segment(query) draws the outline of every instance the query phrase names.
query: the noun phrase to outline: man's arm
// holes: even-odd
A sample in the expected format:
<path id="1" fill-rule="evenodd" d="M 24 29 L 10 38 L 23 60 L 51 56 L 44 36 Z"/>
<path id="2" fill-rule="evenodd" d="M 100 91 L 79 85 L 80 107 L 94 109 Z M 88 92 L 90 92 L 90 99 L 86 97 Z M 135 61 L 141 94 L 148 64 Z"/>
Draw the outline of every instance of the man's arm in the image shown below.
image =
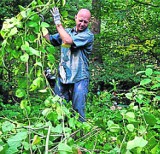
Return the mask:
<path id="1" fill-rule="evenodd" d="M 54 22 L 56 26 L 58 33 L 59 33 L 63 43 L 66 44 L 70 44 L 70 46 L 73 42 L 73 41 L 70 35 L 66 32 L 61 23 L 60 12 L 59 14 L 59 9 L 55 7 L 56 8 L 54 8 L 51 10 L 50 10 L 52 14 Z"/>
<path id="2" fill-rule="evenodd" d="M 60 25 L 56 25 L 57 30 L 60 35 L 61 38 L 64 44 L 71 44 L 69 45 L 73 44 L 73 41 L 71 37 L 65 30 L 61 24 Z"/>

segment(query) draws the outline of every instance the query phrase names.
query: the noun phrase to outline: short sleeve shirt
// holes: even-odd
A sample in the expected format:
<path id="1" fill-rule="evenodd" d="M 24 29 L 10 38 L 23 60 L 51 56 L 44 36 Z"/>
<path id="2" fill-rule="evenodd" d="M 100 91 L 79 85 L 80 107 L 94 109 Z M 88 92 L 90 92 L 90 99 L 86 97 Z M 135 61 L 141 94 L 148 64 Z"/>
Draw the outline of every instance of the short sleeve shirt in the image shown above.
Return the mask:
<path id="1" fill-rule="evenodd" d="M 66 29 L 67 32 L 71 37 L 73 41 L 73 43 L 70 47 L 64 46 L 59 34 L 59 33 L 52 35 L 50 35 L 50 41 L 54 46 L 58 46 L 61 45 L 61 59 L 59 65 L 59 72 L 60 78 L 62 83 L 66 84 L 71 83 L 75 83 L 83 79 L 88 78 L 89 78 L 89 54 L 91 53 L 93 45 L 94 37 L 93 33 L 87 28 L 83 31 L 78 33 L 76 32 L 75 28 L 71 29 Z"/>

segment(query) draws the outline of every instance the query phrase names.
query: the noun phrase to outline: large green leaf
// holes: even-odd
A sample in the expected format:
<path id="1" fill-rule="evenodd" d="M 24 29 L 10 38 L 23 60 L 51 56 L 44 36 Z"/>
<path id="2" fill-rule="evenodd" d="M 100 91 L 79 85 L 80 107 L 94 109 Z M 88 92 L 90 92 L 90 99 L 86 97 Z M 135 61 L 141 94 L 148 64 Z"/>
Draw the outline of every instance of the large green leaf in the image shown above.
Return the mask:
<path id="1" fill-rule="evenodd" d="M 154 71 L 150 68 L 147 68 L 145 72 L 145 73 L 147 76 L 151 76 L 153 72 Z"/>
<path id="2" fill-rule="evenodd" d="M 7 132 L 12 131 L 15 127 L 16 126 L 12 123 L 8 121 L 6 121 L 2 123 L 2 130 L 3 132 Z"/>
<path id="3" fill-rule="evenodd" d="M 16 90 L 16 96 L 19 98 L 21 98 L 25 96 L 26 95 L 25 90 L 19 88 L 19 89 Z"/>
<path id="4" fill-rule="evenodd" d="M 50 25 L 48 23 L 44 22 L 42 22 L 41 25 L 41 27 L 50 27 Z"/>
<path id="5" fill-rule="evenodd" d="M 58 145 L 58 150 L 60 153 L 63 152 L 67 152 L 72 153 L 73 152 L 71 147 L 64 143 L 61 143 L 61 141 Z"/>
<path id="6" fill-rule="evenodd" d="M 145 145 L 146 147 L 146 144 L 149 142 L 145 140 L 144 141 L 143 137 L 139 137 L 135 136 L 135 138 L 127 143 L 127 149 L 130 150 L 134 148 L 141 147 L 142 149 Z"/>
<path id="7" fill-rule="evenodd" d="M 148 124 L 151 126 L 154 126 L 155 125 L 157 121 L 155 117 L 152 113 L 144 113 L 144 116 L 145 120 L 147 123 Z"/>
<path id="8" fill-rule="evenodd" d="M 29 47 L 29 51 L 31 55 L 33 55 L 40 56 L 40 51 L 37 50 L 31 47 Z"/>
<path id="9" fill-rule="evenodd" d="M 27 137 L 27 132 L 19 132 L 14 136 L 10 137 L 7 142 L 10 147 L 19 147 L 21 144 L 22 140 L 26 139 Z"/>
<path id="10" fill-rule="evenodd" d="M 20 57 L 21 61 L 26 62 L 28 62 L 29 56 L 27 53 L 25 53 Z"/>
<path id="11" fill-rule="evenodd" d="M 127 128 L 130 132 L 133 132 L 134 128 L 134 125 L 133 124 L 129 124 L 128 123 Z"/>
<path id="12" fill-rule="evenodd" d="M 140 85 L 146 85 L 150 83 L 151 83 L 152 80 L 148 78 L 144 79 L 140 82 Z"/>

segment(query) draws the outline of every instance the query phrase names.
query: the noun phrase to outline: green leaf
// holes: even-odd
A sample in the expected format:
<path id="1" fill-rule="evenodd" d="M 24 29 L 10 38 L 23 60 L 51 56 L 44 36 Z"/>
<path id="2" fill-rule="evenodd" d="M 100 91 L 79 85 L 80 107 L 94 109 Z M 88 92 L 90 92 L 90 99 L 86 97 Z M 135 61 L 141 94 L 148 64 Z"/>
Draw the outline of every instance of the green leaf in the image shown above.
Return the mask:
<path id="1" fill-rule="evenodd" d="M 144 113 L 144 116 L 145 120 L 147 123 L 148 124 L 151 126 L 154 126 L 155 125 L 157 121 L 154 115 L 150 113 Z"/>
<path id="2" fill-rule="evenodd" d="M 16 148 L 20 146 L 21 145 L 21 141 L 27 138 L 27 132 L 19 132 L 14 136 L 10 137 L 7 142 L 10 147 L 16 147 Z"/>
<path id="3" fill-rule="evenodd" d="M 71 147 L 64 143 L 61 143 L 61 141 L 58 145 L 58 149 L 59 153 L 61 151 L 67 152 L 71 152 L 72 153 L 73 152 Z"/>
<path id="4" fill-rule="evenodd" d="M 160 88 L 160 83 L 156 83 L 158 84 L 154 84 L 151 88 L 152 90 Z"/>
<path id="5" fill-rule="evenodd" d="M 147 76 L 151 76 L 153 72 L 154 71 L 150 68 L 147 68 L 145 72 L 145 73 Z"/>
<path id="6" fill-rule="evenodd" d="M 142 125 L 141 125 L 138 130 L 138 133 L 142 135 L 147 133 L 146 128 L 147 127 L 145 127 Z"/>
<path id="7" fill-rule="evenodd" d="M 25 96 L 26 94 L 24 90 L 22 89 L 17 89 L 16 92 L 16 96 L 19 98 L 21 98 Z"/>
<path id="8" fill-rule="evenodd" d="M 25 42 L 26 43 L 22 45 L 21 48 L 21 49 L 25 51 L 29 51 L 29 44 L 26 40 Z"/>
<path id="9" fill-rule="evenodd" d="M 50 108 L 45 108 L 42 112 L 43 116 L 47 116 L 51 111 L 52 113 L 52 109 Z"/>
<path id="10" fill-rule="evenodd" d="M 16 126 L 12 123 L 8 121 L 6 121 L 2 123 L 2 130 L 3 132 L 7 132 L 12 131 L 15 127 Z"/>
<path id="11" fill-rule="evenodd" d="M 22 144 L 25 150 L 29 150 L 30 148 L 30 144 L 29 143 L 24 141 L 23 143 L 22 141 Z"/>
<path id="12" fill-rule="evenodd" d="M 48 60 L 53 63 L 55 62 L 55 58 L 52 54 L 48 54 L 47 57 Z"/>
<path id="13" fill-rule="evenodd" d="M 59 125 L 58 125 L 52 129 L 53 132 L 58 133 L 62 133 L 63 129 L 60 123 Z"/>
<path id="14" fill-rule="evenodd" d="M 119 132 L 120 130 L 120 126 L 117 124 L 111 124 L 109 128 L 110 131 L 113 132 Z"/>
<path id="15" fill-rule="evenodd" d="M 25 109 L 27 107 L 28 101 L 24 99 L 24 100 L 21 101 L 20 104 L 21 109 Z"/>
<path id="16" fill-rule="evenodd" d="M 33 55 L 40 56 L 40 51 L 37 50 L 31 47 L 29 47 L 29 51 L 31 55 Z"/>
<path id="17" fill-rule="evenodd" d="M 43 2 L 40 0 L 37 1 L 38 5 L 43 5 Z"/>
<path id="18" fill-rule="evenodd" d="M 31 21 L 29 23 L 28 21 L 28 26 L 31 27 L 37 27 L 39 25 L 35 22 Z"/>
<path id="19" fill-rule="evenodd" d="M 20 57 L 21 61 L 26 62 L 28 62 L 29 56 L 26 52 L 25 54 Z"/>
<path id="20" fill-rule="evenodd" d="M 115 123 L 111 120 L 108 120 L 107 124 L 109 128 L 112 124 L 113 124 Z"/>
<path id="21" fill-rule="evenodd" d="M 129 124 L 128 123 L 127 128 L 130 132 L 133 132 L 134 128 L 134 125 L 133 124 Z"/>
<path id="22" fill-rule="evenodd" d="M 46 93 L 47 91 L 47 89 L 46 89 L 37 90 L 41 93 Z M 45 104 L 45 106 L 46 106 L 46 105 Z"/>
<path id="23" fill-rule="evenodd" d="M 24 19 L 25 18 L 27 17 L 27 12 L 23 10 L 23 11 L 20 12 L 20 13 Z"/>
<path id="24" fill-rule="evenodd" d="M 134 148 L 139 147 L 143 148 L 145 146 L 147 146 L 145 145 L 149 142 L 145 140 L 144 141 L 143 137 L 139 137 L 135 136 L 135 138 L 127 143 L 127 149 L 130 150 Z"/>
<path id="25" fill-rule="evenodd" d="M 42 22 L 41 25 L 41 27 L 50 27 L 50 25 L 48 23 L 44 22 Z"/>
<path id="26" fill-rule="evenodd" d="M 135 114 L 132 112 L 127 112 L 124 116 L 124 118 L 128 120 L 129 121 L 134 121 L 135 117 Z"/>
<path id="27" fill-rule="evenodd" d="M 160 101 L 160 96 L 157 96 L 153 99 L 156 101 Z"/>
<path id="28" fill-rule="evenodd" d="M 37 62 L 33 65 L 42 67 L 43 66 L 41 62 Z"/>
<path id="29" fill-rule="evenodd" d="M 12 28 L 9 34 L 9 36 L 11 36 L 15 35 L 18 31 L 16 27 Z"/>
<path id="30" fill-rule="evenodd" d="M 16 148 L 18 147 L 13 146 L 9 147 L 6 151 L 5 154 L 14 154 L 18 153 L 19 150 Z"/>
<path id="31" fill-rule="evenodd" d="M 62 5 L 63 7 L 66 3 L 66 0 L 62 0 Z"/>
<path id="32" fill-rule="evenodd" d="M 32 145 L 36 145 L 40 143 L 41 142 L 41 138 L 37 135 L 35 135 L 32 142 Z"/>
<path id="33" fill-rule="evenodd" d="M 144 79 L 140 82 L 140 85 L 145 85 L 149 84 L 152 80 L 148 78 Z"/>
<path id="34" fill-rule="evenodd" d="M 153 149 L 152 147 L 151 154 L 155 154 L 158 153 L 158 150 L 160 153 L 159 144 L 156 144 L 154 147 Z"/>
<path id="35" fill-rule="evenodd" d="M 133 96 L 133 94 L 131 93 L 126 93 L 125 96 L 130 100 L 132 100 Z"/>
<path id="36" fill-rule="evenodd" d="M 75 124 L 76 124 L 75 118 L 70 118 L 69 121 L 69 125 L 71 128 L 75 128 Z"/>

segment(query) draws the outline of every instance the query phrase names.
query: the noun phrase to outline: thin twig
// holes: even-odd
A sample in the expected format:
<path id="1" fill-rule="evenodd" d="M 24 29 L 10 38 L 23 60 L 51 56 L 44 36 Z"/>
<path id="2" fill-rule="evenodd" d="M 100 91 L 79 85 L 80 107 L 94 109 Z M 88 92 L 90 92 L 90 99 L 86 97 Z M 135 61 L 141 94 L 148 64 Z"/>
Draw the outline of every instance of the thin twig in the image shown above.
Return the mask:
<path id="1" fill-rule="evenodd" d="M 45 150 L 45 154 L 48 154 L 48 150 L 49 138 L 51 130 L 51 126 L 49 126 L 47 135 L 46 140 Z"/>

